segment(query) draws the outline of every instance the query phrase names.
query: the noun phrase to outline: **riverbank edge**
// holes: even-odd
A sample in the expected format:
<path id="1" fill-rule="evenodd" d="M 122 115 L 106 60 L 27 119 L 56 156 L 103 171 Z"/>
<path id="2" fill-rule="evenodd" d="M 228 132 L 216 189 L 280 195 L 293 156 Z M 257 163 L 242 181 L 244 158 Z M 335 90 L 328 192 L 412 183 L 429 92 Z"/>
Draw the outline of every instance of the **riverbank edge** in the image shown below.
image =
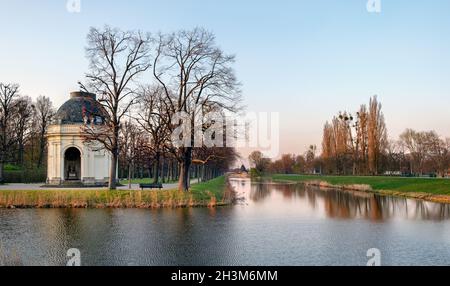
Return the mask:
<path id="1" fill-rule="evenodd" d="M 322 189 L 337 189 L 347 191 L 355 191 L 367 193 L 371 193 L 380 195 L 385 196 L 391 196 L 398 197 L 407 198 L 426 201 L 437 203 L 441 203 L 450 204 L 450 195 L 440 195 L 418 192 L 407 192 L 388 190 L 375 190 L 369 185 L 364 184 L 352 185 L 334 185 L 322 180 L 308 180 L 300 182 L 293 180 L 277 179 L 272 176 L 271 179 L 276 182 L 281 183 L 289 183 L 304 184 L 307 186 L 311 186 L 318 187 Z"/>
<path id="2" fill-rule="evenodd" d="M 223 184 L 218 184 L 221 190 L 213 192 L 200 190 L 201 194 L 193 193 L 196 191 L 180 192 L 176 190 L 148 190 L 144 191 L 138 190 L 134 191 L 124 190 L 109 191 L 104 189 L 86 191 L 82 190 L 53 190 L 33 191 L 19 191 L 0 190 L 0 209 L 160 209 L 169 208 L 173 209 L 184 208 L 212 208 L 233 205 L 236 199 L 236 194 L 230 183 L 230 174 L 225 174 Z M 194 196 L 205 196 L 209 197 L 205 199 L 199 199 Z M 193 188 L 201 187 L 200 183 Z M 223 177 L 220 177 L 213 180 L 217 180 Z M 217 197 L 222 197 L 218 201 Z"/>

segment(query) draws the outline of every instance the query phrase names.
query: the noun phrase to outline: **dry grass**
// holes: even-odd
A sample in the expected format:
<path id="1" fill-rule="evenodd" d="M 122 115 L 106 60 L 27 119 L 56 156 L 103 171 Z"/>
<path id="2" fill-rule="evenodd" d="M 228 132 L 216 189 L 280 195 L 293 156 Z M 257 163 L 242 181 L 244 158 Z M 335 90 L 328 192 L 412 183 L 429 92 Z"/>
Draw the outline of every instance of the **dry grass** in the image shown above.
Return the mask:
<path id="1" fill-rule="evenodd" d="M 177 190 L 150 190 L 138 191 L 118 190 L 112 191 L 104 189 L 94 190 L 53 190 L 31 191 L 22 190 L 6 191 L 0 191 L 0 208 L 169 208 L 200 207 L 204 206 L 213 207 L 219 205 L 227 204 L 231 202 L 230 196 L 226 194 L 227 185 L 225 177 L 220 177 L 205 183 L 194 185 L 189 192 L 181 192 Z"/>

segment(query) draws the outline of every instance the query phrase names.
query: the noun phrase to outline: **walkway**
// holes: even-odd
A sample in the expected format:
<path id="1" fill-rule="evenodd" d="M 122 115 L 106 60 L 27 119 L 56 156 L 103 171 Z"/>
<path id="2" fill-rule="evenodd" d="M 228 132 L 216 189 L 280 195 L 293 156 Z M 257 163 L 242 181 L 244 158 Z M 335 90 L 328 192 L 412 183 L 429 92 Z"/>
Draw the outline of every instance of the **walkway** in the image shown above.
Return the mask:
<path id="1" fill-rule="evenodd" d="M 24 190 L 29 191 L 50 190 L 90 190 L 107 189 L 105 188 L 42 188 L 43 183 L 41 184 L 26 184 L 12 183 L 10 184 L 0 185 L 0 191 L 3 190 Z M 163 184 L 163 190 L 170 190 L 177 189 L 178 185 L 178 183 L 171 183 L 169 184 Z M 131 190 L 140 190 L 139 185 L 140 184 L 132 184 L 131 186 Z M 130 190 L 128 185 L 124 186 L 118 187 L 119 190 Z M 193 179 L 195 180 L 191 180 L 191 185 L 197 183 L 197 179 Z"/>

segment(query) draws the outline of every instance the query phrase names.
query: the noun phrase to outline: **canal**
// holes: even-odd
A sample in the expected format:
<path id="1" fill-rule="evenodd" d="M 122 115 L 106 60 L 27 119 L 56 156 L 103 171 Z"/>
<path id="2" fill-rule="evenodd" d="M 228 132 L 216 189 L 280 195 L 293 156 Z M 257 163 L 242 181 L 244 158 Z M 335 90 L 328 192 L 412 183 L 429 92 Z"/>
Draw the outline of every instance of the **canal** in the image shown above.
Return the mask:
<path id="1" fill-rule="evenodd" d="M 206 208 L 149 210 L 133 209 L 54 209 L 0 210 L 0 264 L 45 265 L 64 265 L 68 262 L 67 249 L 74 248 L 81 250 L 81 265 L 367 265 L 367 250 L 374 248 L 380 249 L 382 265 L 450 265 L 450 205 L 363 193 L 334 190 L 323 190 L 298 184 L 253 183 L 244 179 L 233 179 L 231 183 L 236 191 L 240 201 L 234 206 L 211 209 Z"/>

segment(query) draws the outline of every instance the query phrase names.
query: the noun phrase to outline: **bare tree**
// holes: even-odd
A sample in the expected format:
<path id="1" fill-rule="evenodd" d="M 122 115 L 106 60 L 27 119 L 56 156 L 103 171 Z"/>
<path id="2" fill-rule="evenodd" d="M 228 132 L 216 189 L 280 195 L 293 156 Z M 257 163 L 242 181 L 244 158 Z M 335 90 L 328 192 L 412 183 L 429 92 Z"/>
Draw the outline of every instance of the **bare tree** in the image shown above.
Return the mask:
<path id="1" fill-rule="evenodd" d="M 131 184 L 134 167 L 135 162 L 138 148 L 138 138 L 140 133 L 142 133 L 136 125 L 130 120 L 121 125 L 120 140 L 120 146 L 121 152 L 124 156 L 123 157 L 128 169 L 128 177 L 129 187 L 131 190 Z"/>
<path id="2" fill-rule="evenodd" d="M 429 132 L 427 135 L 427 139 L 429 148 L 428 153 L 429 151 L 429 159 L 431 160 L 433 168 L 437 175 L 443 177 L 447 175 L 448 169 L 450 165 L 450 150 L 448 144 L 449 142 L 448 137 L 445 141 L 439 137 L 436 132 Z"/>
<path id="3" fill-rule="evenodd" d="M 37 128 L 39 144 L 39 149 L 37 167 L 39 168 L 42 166 L 44 159 L 46 144 L 46 140 L 45 135 L 48 128 L 55 113 L 52 102 L 49 97 L 43 96 L 39 96 L 36 101 L 34 105 L 34 120 Z"/>
<path id="4" fill-rule="evenodd" d="M 352 173 L 355 176 L 357 172 L 358 150 L 359 146 L 359 141 L 354 139 L 354 135 L 353 128 L 357 129 L 355 128 L 358 122 L 354 123 L 354 118 L 349 112 L 344 112 L 340 113 L 338 117 L 339 121 L 338 125 L 341 126 L 338 128 L 339 132 L 337 138 L 341 138 L 338 142 L 338 150 L 342 150 L 340 156 L 342 160 L 342 164 L 344 168 L 344 174 L 347 165 L 347 161 L 349 161 L 351 155 Z"/>
<path id="5" fill-rule="evenodd" d="M 367 111 L 367 108 L 365 104 L 362 104 L 357 114 L 357 120 L 355 128 L 356 128 L 356 144 L 357 154 L 356 158 L 357 162 L 357 174 L 367 174 L 368 172 L 368 125 L 369 115 Z"/>
<path id="6" fill-rule="evenodd" d="M 109 189 L 116 189 L 117 173 L 117 167 L 119 152 L 119 136 L 120 124 L 123 117 L 128 111 L 134 102 L 134 98 L 136 94 L 137 85 L 135 81 L 137 77 L 146 71 L 151 67 L 150 58 L 150 46 L 151 40 L 150 35 L 139 32 L 123 31 L 111 28 L 106 26 L 103 30 L 91 28 L 87 37 L 88 43 L 86 50 L 87 57 L 90 63 L 89 67 L 89 71 L 86 75 L 88 82 L 88 87 L 95 93 L 100 96 L 99 101 L 103 106 L 108 115 L 105 119 L 104 124 L 98 125 L 86 125 L 84 128 L 85 138 L 86 142 L 99 143 L 103 149 L 109 150 L 112 157 L 110 169 L 109 184 Z"/>
<path id="7" fill-rule="evenodd" d="M 295 160 L 293 168 L 294 173 L 301 174 L 305 173 L 306 171 L 305 166 L 306 168 L 306 161 L 304 157 L 305 156 L 300 155 L 294 156 L 296 155 L 293 155 L 295 159 Z"/>
<path id="8" fill-rule="evenodd" d="M 325 171 L 331 171 L 337 174 L 346 174 L 348 169 L 356 170 L 354 162 L 355 158 L 356 148 L 354 144 L 352 129 L 353 123 L 353 118 L 348 112 L 340 112 L 338 116 L 335 116 L 331 122 L 325 124 L 324 129 L 322 147 L 322 157 L 326 162 Z"/>
<path id="9" fill-rule="evenodd" d="M 317 149 L 316 145 L 310 145 L 307 151 L 306 152 L 304 157 L 306 161 L 306 166 L 305 166 L 308 173 L 315 173 L 316 169 L 316 155 Z"/>
<path id="10" fill-rule="evenodd" d="M 396 173 L 394 172 L 400 172 L 401 174 L 405 173 L 406 168 L 409 167 L 404 163 L 406 163 L 405 148 L 403 144 L 399 141 L 394 140 L 390 140 L 387 145 L 386 148 L 386 171 L 388 171 L 391 175 Z"/>
<path id="11" fill-rule="evenodd" d="M 387 131 L 382 110 L 376 96 L 370 99 L 369 110 L 365 105 L 361 105 L 356 117 L 347 112 L 340 112 L 338 116 L 335 116 L 331 122 L 326 122 L 323 133 L 322 146 L 322 162 L 324 165 L 324 171 L 329 173 L 333 172 L 337 174 L 349 174 L 348 170 L 352 169 L 352 175 L 363 174 L 370 174 L 375 175 L 380 172 L 387 145 Z"/>
<path id="12" fill-rule="evenodd" d="M 406 129 L 400 136 L 400 140 L 402 144 L 406 147 L 409 152 L 411 158 L 410 163 L 411 161 L 411 168 L 410 166 L 411 173 L 422 174 L 424 169 L 424 164 L 426 157 L 427 147 L 426 138 L 426 134 L 422 132 L 417 132 L 411 129 Z"/>
<path id="13" fill-rule="evenodd" d="M 324 167 L 324 171 L 327 173 L 333 173 L 333 170 L 335 170 L 336 164 L 335 159 L 336 161 L 336 147 L 333 129 L 332 125 L 327 121 L 324 126 L 323 130 L 322 143 L 322 152 L 321 156 L 325 163 Z"/>
<path id="14" fill-rule="evenodd" d="M 372 175 L 378 175 L 378 171 L 379 167 L 381 154 L 386 146 L 387 142 L 387 132 L 383 114 L 381 110 L 381 103 L 379 103 L 376 96 L 370 99 L 369 107 L 368 128 L 368 149 L 369 171 Z"/>
<path id="15" fill-rule="evenodd" d="M 228 147 L 224 148 L 220 147 L 203 147 L 201 148 L 194 148 L 193 155 L 194 158 L 192 162 L 196 168 L 195 170 L 198 174 L 198 179 L 204 181 L 214 178 L 222 174 L 229 169 L 232 164 L 239 158 L 239 154 L 236 152 L 235 148 Z"/>
<path id="16" fill-rule="evenodd" d="M 168 108 L 167 100 L 164 96 L 164 92 L 161 86 L 157 85 L 144 87 L 143 86 L 139 100 L 140 105 L 138 114 L 136 116 L 136 120 L 145 131 L 150 135 L 151 143 L 150 147 L 152 151 L 154 159 L 154 183 L 159 183 L 161 158 L 169 140 L 170 140 L 170 127 L 171 123 L 168 121 L 170 117 L 170 111 Z"/>
<path id="17" fill-rule="evenodd" d="M 197 28 L 190 31 L 182 31 L 168 35 L 160 35 L 156 50 L 156 54 L 153 66 L 153 74 L 158 84 L 162 87 L 166 100 L 170 131 L 173 132 L 182 122 L 172 122 L 175 114 L 182 112 L 187 115 L 189 122 L 192 128 L 200 112 L 206 113 L 212 110 L 227 110 L 233 112 L 237 111 L 240 101 L 239 85 L 231 66 L 234 62 L 234 56 L 227 55 L 216 45 L 214 35 L 203 29 Z M 177 159 L 180 165 L 179 190 L 189 190 L 190 170 L 192 162 L 192 154 L 195 136 L 194 131 L 191 127 L 190 138 L 184 138 L 185 142 L 189 142 L 183 146 L 172 146 L 171 151 Z"/>
<path id="18" fill-rule="evenodd" d="M 19 95 L 19 84 L 6 84 L 0 83 L 0 181 L 3 181 L 3 169 L 7 159 L 9 149 L 15 143 L 16 137 L 12 134 L 15 134 L 14 130 L 15 126 L 12 126 L 11 121 L 13 114 L 14 105 L 14 101 Z"/>
<path id="19" fill-rule="evenodd" d="M 250 154 L 248 160 L 249 158 L 250 165 L 260 174 L 264 173 L 268 168 L 270 164 L 270 159 L 265 157 L 262 152 L 258 151 L 255 151 Z"/>
<path id="20" fill-rule="evenodd" d="M 17 127 L 15 128 L 17 141 L 17 162 L 20 166 L 24 167 L 24 160 L 25 144 L 29 134 L 31 130 L 30 126 L 33 113 L 33 107 L 31 97 L 24 96 L 17 99 L 14 103 L 14 108 L 13 125 Z"/>

